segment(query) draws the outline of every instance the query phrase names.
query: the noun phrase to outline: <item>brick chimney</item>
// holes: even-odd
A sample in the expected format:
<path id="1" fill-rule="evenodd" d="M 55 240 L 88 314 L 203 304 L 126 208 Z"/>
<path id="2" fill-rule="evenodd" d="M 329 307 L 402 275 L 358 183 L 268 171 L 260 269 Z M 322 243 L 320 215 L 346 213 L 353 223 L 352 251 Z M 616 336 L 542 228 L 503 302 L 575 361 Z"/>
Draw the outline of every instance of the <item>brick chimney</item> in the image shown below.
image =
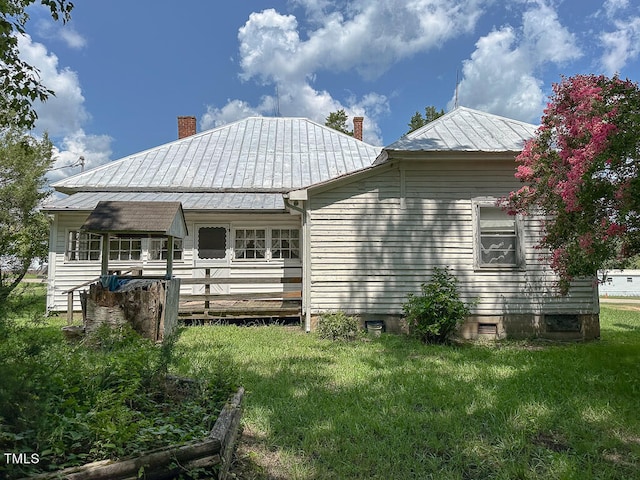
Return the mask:
<path id="1" fill-rule="evenodd" d="M 362 117 L 354 117 L 353 120 L 354 129 L 353 132 L 353 137 L 361 141 L 363 140 L 363 122 L 364 118 Z"/>
<path id="2" fill-rule="evenodd" d="M 178 140 L 195 134 L 196 132 L 196 116 L 178 116 Z"/>

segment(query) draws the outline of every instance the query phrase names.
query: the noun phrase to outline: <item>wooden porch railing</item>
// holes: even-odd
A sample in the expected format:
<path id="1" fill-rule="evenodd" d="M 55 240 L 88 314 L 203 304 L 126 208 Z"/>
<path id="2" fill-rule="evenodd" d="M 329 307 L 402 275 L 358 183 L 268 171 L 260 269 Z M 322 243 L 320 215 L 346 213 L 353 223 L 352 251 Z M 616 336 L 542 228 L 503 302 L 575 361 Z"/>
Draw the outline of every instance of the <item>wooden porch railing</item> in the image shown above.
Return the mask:
<path id="1" fill-rule="evenodd" d="M 287 285 L 298 284 L 301 288 L 302 277 L 232 277 L 228 278 L 210 277 L 210 269 L 205 269 L 205 276 L 198 278 L 180 278 L 181 285 L 204 285 L 204 294 L 180 294 L 180 313 L 187 313 L 195 308 L 184 304 L 188 302 L 204 302 L 204 308 L 196 308 L 204 312 L 217 312 L 221 315 L 234 314 L 274 316 L 281 314 L 285 316 L 300 315 L 302 310 L 302 288 L 292 291 L 278 291 L 235 293 L 211 293 L 211 285 Z M 74 292 L 100 280 L 100 276 L 62 292 L 67 296 L 67 325 L 73 325 L 73 315 Z M 118 274 L 134 278 L 154 278 L 141 276 L 141 269 L 132 269 Z M 214 305 L 215 301 L 239 301 L 237 305 Z M 280 301 L 280 305 L 275 305 L 273 301 Z"/>
<path id="2" fill-rule="evenodd" d="M 209 269 L 205 269 L 205 277 L 195 278 L 181 278 L 181 285 L 204 285 L 204 294 L 180 294 L 181 312 L 185 313 L 194 308 L 184 305 L 188 302 L 204 302 L 204 311 L 213 312 L 218 312 L 223 315 L 230 314 L 262 315 L 274 316 L 278 314 L 288 315 L 301 314 L 302 294 L 301 288 L 293 291 L 277 291 L 238 293 L 211 293 L 211 285 L 270 285 L 297 284 L 301 286 L 302 277 L 235 277 L 223 278 L 210 276 Z M 238 301 L 237 305 L 214 305 L 214 301 Z M 272 301 L 280 301 L 280 305 L 274 305 Z"/>

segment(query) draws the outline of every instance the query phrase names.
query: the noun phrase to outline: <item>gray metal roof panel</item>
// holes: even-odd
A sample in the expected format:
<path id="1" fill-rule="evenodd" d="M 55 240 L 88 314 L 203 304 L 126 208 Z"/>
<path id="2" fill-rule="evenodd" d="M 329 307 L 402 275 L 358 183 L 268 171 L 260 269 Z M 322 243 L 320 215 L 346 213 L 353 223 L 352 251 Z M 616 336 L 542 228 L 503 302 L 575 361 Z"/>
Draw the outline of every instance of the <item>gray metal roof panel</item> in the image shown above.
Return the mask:
<path id="1" fill-rule="evenodd" d="M 381 149 L 304 118 L 286 118 L 252 117 L 188 137 L 138 153 L 54 183 L 55 189 L 67 193 L 92 190 L 140 191 L 145 190 L 173 190 L 182 191 L 197 190 L 217 191 L 233 189 L 245 191 L 285 191 L 306 186 L 371 165 Z"/>
<path id="2" fill-rule="evenodd" d="M 535 135 L 538 126 L 464 107 L 457 107 L 456 109 L 403 137 L 384 149 L 390 151 L 462 151 L 485 152 L 518 152 L 522 150 L 524 143 Z"/>
<path id="3" fill-rule="evenodd" d="M 94 209 L 99 201 L 132 201 L 181 202 L 184 210 L 236 211 L 240 210 L 253 211 L 257 210 L 264 211 L 285 211 L 284 201 L 281 193 L 221 192 L 214 192 L 210 193 L 204 192 L 79 192 L 63 198 L 54 198 L 42 207 L 44 211 L 89 211 Z"/>

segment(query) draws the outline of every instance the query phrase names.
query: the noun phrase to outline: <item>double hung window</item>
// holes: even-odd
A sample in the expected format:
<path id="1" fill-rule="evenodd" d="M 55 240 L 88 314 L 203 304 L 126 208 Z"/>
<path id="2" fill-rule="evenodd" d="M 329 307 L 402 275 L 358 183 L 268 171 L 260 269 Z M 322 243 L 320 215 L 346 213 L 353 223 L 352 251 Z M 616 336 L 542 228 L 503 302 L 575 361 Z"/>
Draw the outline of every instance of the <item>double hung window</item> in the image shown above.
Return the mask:
<path id="1" fill-rule="evenodd" d="M 299 230 L 295 229 L 273 229 L 271 233 L 271 258 L 286 259 L 300 259 L 300 247 Z"/>
<path id="2" fill-rule="evenodd" d="M 148 256 L 149 260 L 167 260 L 168 238 L 149 238 Z M 173 253 L 173 260 L 182 260 L 183 246 L 182 239 L 174 238 Z"/>
<path id="3" fill-rule="evenodd" d="M 101 245 L 101 236 L 87 232 L 76 230 L 70 230 L 67 235 L 66 252 L 66 260 L 71 261 L 96 261 L 100 259 Z"/>
<path id="4" fill-rule="evenodd" d="M 474 204 L 475 222 L 475 263 L 478 268 L 516 268 L 521 264 L 520 246 L 521 241 L 517 216 L 510 215 L 492 202 L 478 202 Z"/>
<path id="5" fill-rule="evenodd" d="M 266 261 L 277 260 L 300 260 L 300 232 L 298 229 L 284 228 L 266 228 L 234 228 L 234 247 L 233 256 L 234 260 L 262 260 Z"/>
<path id="6" fill-rule="evenodd" d="M 249 229 L 243 228 L 241 229 L 236 229 L 235 234 L 234 255 L 235 259 L 266 259 L 266 229 Z"/>

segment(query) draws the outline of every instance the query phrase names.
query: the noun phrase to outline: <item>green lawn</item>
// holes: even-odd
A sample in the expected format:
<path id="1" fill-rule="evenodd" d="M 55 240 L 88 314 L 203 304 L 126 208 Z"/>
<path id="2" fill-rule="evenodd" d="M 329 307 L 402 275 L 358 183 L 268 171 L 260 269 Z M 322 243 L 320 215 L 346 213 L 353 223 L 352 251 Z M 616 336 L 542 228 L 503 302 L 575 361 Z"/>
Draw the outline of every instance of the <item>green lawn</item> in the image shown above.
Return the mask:
<path id="1" fill-rule="evenodd" d="M 602 340 L 585 344 L 554 344 L 539 342 L 502 342 L 498 344 L 449 347 L 423 345 L 405 337 L 385 335 L 378 339 L 337 344 L 290 327 L 195 327 L 184 330 L 177 346 L 184 366 L 215 365 L 222 369 L 233 369 L 246 389 L 243 440 L 240 447 L 238 473 L 241 478 L 332 479 L 611 479 L 640 478 L 640 312 L 602 307 Z"/>

